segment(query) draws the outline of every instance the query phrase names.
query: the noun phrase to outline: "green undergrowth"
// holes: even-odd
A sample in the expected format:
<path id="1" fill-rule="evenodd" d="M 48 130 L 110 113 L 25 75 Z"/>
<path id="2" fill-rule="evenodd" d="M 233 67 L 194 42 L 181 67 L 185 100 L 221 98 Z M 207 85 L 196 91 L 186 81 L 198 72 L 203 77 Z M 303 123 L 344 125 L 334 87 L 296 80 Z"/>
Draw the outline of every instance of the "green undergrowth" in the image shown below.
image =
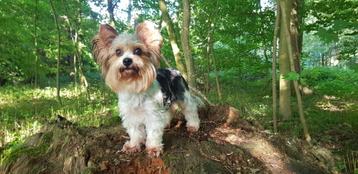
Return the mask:
<path id="1" fill-rule="evenodd" d="M 346 161 L 352 161 L 358 164 L 358 96 L 358 73 L 354 71 L 334 68 L 314 68 L 312 69 L 306 69 L 301 76 L 302 84 L 313 90 L 313 94 L 309 95 L 303 96 L 304 112 L 310 133 L 313 140 L 311 144 L 323 146 L 333 152 L 337 157 L 337 168 L 343 172 L 351 172 Z M 252 81 L 236 80 L 226 81 L 222 82 L 222 100 L 219 99 L 214 86 L 212 92 L 208 94 L 210 100 L 214 103 L 230 104 L 236 107 L 240 110 L 240 116 L 247 119 L 260 122 L 268 132 L 273 132 L 272 113 L 272 94 L 271 81 L 267 78 Z M 303 139 L 303 129 L 299 118 L 296 99 L 292 90 L 291 106 L 293 114 L 291 119 L 284 121 L 279 116 L 278 133 L 287 137 Z M 352 153 L 354 153 L 354 159 L 350 157 Z"/>
<path id="2" fill-rule="evenodd" d="M 13 87 L 8 86 L 0 88 L 0 147 L 1 147 L 10 142 L 18 142 L 31 135 L 39 131 L 44 124 L 55 119 L 59 115 L 80 126 L 87 127 L 92 126 L 97 127 L 101 125 L 106 125 L 120 122 L 119 121 L 116 104 L 117 103 L 115 94 L 114 94 L 104 87 L 95 87 L 89 88 L 89 94 L 82 90 L 78 89 L 77 92 L 74 87 L 68 86 L 61 89 L 61 105 L 56 98 L 56 89 L 48 87 L 47 88 L 35 89 L 29 86 Z"/>
<path id="3" fill-rule="evenodd" d="M 45 154 L 46 152 L 49 148 L 50 147 L 53 136 L 52 132 L 43 135 L 38 145 L 32 146 L 25 145 L 24 142 L 16 141 L 9 143 L 3 153 L 2 152 L 0 160 L 0 164 L 4 165 L 9 164 L 19 158 L 20 156 L 25 155 L 28 157 L 36 157 Z"/>
<path id="4" fill-rule="evenodd" d="M 310 87 L 316 94 L 325 95 L 331 95 L 350 98 L 354 97 L 358 98 L 358 72 L 350 69 L 341 68 L 337 67 L 317 67 L 313 68 L 304 69 L 301 74 L 301 81 L 302 85 Z"/>

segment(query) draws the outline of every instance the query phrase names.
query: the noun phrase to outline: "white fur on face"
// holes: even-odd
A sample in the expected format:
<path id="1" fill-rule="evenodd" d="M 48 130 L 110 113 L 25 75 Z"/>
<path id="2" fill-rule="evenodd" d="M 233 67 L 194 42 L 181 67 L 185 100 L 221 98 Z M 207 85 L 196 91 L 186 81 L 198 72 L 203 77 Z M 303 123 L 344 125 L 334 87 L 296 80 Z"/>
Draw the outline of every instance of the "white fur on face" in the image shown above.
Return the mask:
<path id="1" fill-rule="evenodd" d="M 108 51 L 112 56 L 107 62 L 107 68 L 105 78 L 106 83 L 113 91 L 117 93 L 122 91 L 125 92 L 131 92 L 138 93 L 143 91 L 147 89 L 152 83 L 155 80 L 156 76 L 155 62 L 151 62 L 153 58 L 149 57 L 152 56 L 146 46 L 136 39 L 135 35 L 125 34 L 121 34 L 116 37 L 111 44 Z M 125 77 L 119 72 L 120 68 L 124 68 L 123 61 L 125 58 L 129 58 L 133 60 L 132 66 L 138 69 L 138 74 L 136 74 L 132 77 Z M 136 55 L 132 52 L 137 48 L 140 48 L 142 51 L 142 55 Z M 121 55 L 116 55 L 116 50 L 121 49 Z"/>

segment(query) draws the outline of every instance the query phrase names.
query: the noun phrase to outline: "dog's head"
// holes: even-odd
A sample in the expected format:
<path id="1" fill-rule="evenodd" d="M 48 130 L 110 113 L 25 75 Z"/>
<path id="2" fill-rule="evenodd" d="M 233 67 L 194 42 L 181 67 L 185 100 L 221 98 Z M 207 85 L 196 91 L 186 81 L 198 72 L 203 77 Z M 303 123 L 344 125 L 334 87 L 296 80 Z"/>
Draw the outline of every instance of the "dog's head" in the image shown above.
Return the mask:
<path id="1" fill-rule="evenodd" d="M 156 29 L 154 23 L 146 21 L 137 26 L 134 34 L 130 34 L 126 33 L 120 34 L 108 24 L 100 25 L 99 31 L 92 41 L 93 45 L 92 51 L 97 63 L 100 65 L 105 82 L 113 91 L 118 93 L 122 91 L 139 93 L 147 90 L 156 78 L 156 70 L 159 66 L 160 58 L 160 50 L 163 40 L 158 29 Z"/>

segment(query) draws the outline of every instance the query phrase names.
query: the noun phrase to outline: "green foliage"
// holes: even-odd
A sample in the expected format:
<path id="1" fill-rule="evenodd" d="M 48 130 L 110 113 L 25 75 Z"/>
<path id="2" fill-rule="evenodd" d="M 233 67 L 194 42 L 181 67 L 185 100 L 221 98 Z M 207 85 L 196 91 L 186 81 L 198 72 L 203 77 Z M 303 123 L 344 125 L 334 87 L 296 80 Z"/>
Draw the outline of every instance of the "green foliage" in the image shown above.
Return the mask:
<path id="1" fill-rule="evenodd" d="M 339 68 L 321 67 L 314 68 L 306 69 L 301 73 L 302 84 L 314 88 L 315 91 L 320 94 L 330 95 L 351 96 L 358 96 L 358 73 L 352 70 Z"/>
<path id="2" fill-rule="evenodd" d="M 12 1 L 6 0 L 0 2 L 0 21 L 2 24 L 0 32 L 0 36 L 3 40 L 0 44 L 0 85 L 5 82 L 12 84 L 20 82 L 27 83 L 33 83 L 36 77 L 38 82 L 44 86 L 47 85 L 48 78 L 53 78 L 56 72 L 57 34 L 53 18 L 48 1 L 34 0 L 36 1 L 20 0 L 16 0 Z M 58 13 L 61 32 L 61 47 L 62 51 L 61 64 L 61 75 L 68 76 L 72 72 L 73 62 L 71 60 L 74 54 L 75 50 L 72 43 L 70 35 L 75 34 L 70 32 L 70 28 L 78 30 L 81 52 L 83 55 L 82 60 L 92 61 L 91 57 L 85 52 L 90 52 L 90 41 L 94 34 L 97 28 L 96 20 L 86 18 L 91 15 L 92 11 L 86 1 L 67 1 L 63 0 L 55 2 L 55 7 Z M 70 27 L 69 23 L 73 24 Z"/>
<path id="3" fill-rule="evenodd" d="M 1 87 L 0 90 L 0 132 L 5 133 L 4 139 L 0 141 L 0 142 L 21 141 L 22 139 L 39 131 L 43 124 L 54 119 L 59 115 L 63 116 L 72 122 L 81 126 L 97 126 L 115 123 L 119 122 L 118 112 L 117 108 L 116 97 L 113 93 L 103 86 L 99 85 L 89 89 L 90 93 L 90 100 L 84 91 L 76 93 L 74 87 L 64 87 L 61 91 L 63 98 L 63 105 L 60 105 L 55 98 L 56 91 L 54 88 L 32 89 L 28 86 L 18 87 Z"/>
<path id="4" fill-rule="evenodd" d="M 357 57 L 357 48 L 358 40 L 357 36 L 358 32 L 358 22 L 356 19 L 358 12 L 357 10 L 358 4 L 356 0 L 343 0 L 345 1 L 337 0 L 326 1 L 324 0 L 310 0 L 305 2 L 307 19 L 305 28 L 306 32 L 311 32 L 318 36 L 323 42 L 335 45 L 331 47 L 337 48 L 342 51 L 338 54 L 338 59 L 349 60 Z M 326 52 L 321 52 L 322 54 L 326 54 Z"/>
<path id="5" fill-rule="evenodd" d="M 284 79 L 294 81 L 295 80 L 299 80 L 299 76 L 301 76 L 296 72 L 291 72 L 287 73 L 285 76 L 284 74 Z"/>

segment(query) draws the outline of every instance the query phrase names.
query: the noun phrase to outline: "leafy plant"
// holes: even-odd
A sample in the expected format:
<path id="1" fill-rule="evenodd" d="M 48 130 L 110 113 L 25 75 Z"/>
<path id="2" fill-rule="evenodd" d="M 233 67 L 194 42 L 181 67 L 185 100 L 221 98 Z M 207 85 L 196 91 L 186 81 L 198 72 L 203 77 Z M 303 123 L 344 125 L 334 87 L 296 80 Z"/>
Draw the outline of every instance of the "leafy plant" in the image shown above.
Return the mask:
<path id="1" fill-rule="evenodd" d="M 317 67 L 303 70 L 301 74 L 301 80 L 302 84 L 312 87 L 320 94 L 333 95 L 350 96 L 354 96 L 358 95 L 358 73 L 352 70 L 339 68 L 325 67 Z"/>

